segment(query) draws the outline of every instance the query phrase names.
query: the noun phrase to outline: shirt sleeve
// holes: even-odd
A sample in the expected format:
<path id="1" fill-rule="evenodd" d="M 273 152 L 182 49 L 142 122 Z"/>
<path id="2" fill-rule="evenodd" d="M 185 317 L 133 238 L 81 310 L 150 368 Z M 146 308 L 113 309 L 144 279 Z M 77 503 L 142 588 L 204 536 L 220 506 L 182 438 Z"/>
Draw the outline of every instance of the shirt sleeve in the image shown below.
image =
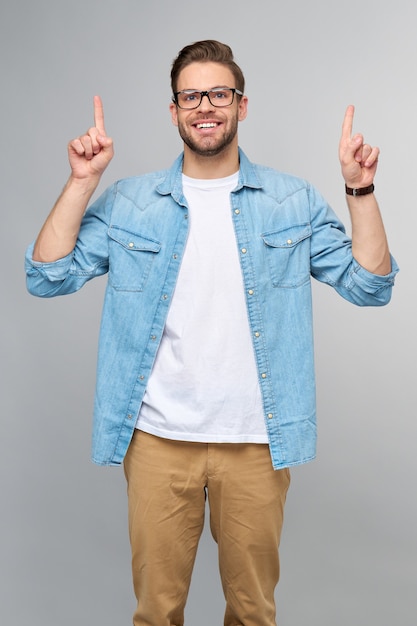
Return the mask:
<path id="1" fill-rule="evenodd" d="M 34 243 L 30 244 L 26 251 L 25 261 L 26 283 L 29 293 L 39 297 L 51 297 L 73 293 L 79 290 L 87 282 L 93 278 L 105 274 L 108 270 L 108 227 L 115 194 L 115 186 L 113 185 L 104 192 L 91 206 L 85 213 L 74 250 L 66 256 L 53 262 L 47 263 L 38 262 L 33 260 L 33 253 Z"/>
<path id="2" fill-rule="evenodd" d="M 327 203 L 314 188 L 310 186 L 308 192 L 309 193 L 312 231 L 311 244 L 311 273 L 314 278 L 330 285 L 344 298 L 354 304 L 361 306 L 381 306 L 386 304 L 390 301 L 395 278 L 399 270 L 396 260 L 391 256 L 391 272 L 384 276 L 373 274 L 361 266 L 354 258 L 352 254 L 352 242 L 350 237 L 346 234 L 344 226 L 334 212 Z"/>

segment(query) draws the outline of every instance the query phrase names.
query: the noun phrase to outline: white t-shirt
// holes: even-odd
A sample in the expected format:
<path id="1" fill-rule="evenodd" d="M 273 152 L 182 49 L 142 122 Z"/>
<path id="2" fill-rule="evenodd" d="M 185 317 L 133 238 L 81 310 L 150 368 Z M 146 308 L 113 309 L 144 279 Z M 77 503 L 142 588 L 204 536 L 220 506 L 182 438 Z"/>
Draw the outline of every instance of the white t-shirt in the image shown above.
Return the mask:
<path id="1" fill-rule="evenodd" d="M 183 175 L 183 187 L 189 210 L 189 233 L 174 295 L 153 369 L 150 376 L 136 427 L 154 435 L 169 439 L 212 443 L 267 442 L 260 389 L 247 314 L 242 277 L 231 212 L 230 193 L 237 185 L 238 177 L 238 173 L 225 178 L 212 180 L 193 179 Z"/>

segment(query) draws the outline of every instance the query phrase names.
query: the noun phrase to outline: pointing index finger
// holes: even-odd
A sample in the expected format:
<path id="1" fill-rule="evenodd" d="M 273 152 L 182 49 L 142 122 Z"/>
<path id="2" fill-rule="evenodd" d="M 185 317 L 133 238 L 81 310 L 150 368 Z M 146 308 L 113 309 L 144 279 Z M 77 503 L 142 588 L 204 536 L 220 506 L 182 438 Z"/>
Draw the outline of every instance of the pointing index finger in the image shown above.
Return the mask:
<path id="1" fill-rule="evenodd" d="M 351 139 L 352 133 L 354 113 L 354 105 L 349 105 L 346 110 L 344 119 L 342 127 L 342 139 L 349 140 Z"/>
<path id="2" fill-rule="evenodd" d="M 106 135 L 104 121 L 104 114 L 102 102 L 100 96 L 94 96 L 94 125 L 98 130 L 101 135 Z"/>

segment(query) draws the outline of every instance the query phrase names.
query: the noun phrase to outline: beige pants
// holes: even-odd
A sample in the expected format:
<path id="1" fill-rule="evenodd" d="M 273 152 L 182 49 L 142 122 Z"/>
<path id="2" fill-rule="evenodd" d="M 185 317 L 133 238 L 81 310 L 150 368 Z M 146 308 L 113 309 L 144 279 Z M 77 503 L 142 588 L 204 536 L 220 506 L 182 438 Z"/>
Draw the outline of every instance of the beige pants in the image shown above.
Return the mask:
<path id="1" fill-rule="evenodd" d="M 290 477 L 288 469 L 273 471 L 268 446 L 261 444 L 205 444 L 166 440 L 136 430 L 124 464 L 128 484 L 129 528 L 132 551 L 133 582 L 138 603 L 133 622 L 135 626 L 181 626 L 184 622 L 184 611 L 199 539 L 203 528 L 206 493 L 209 499 L 211 532 L 218 545 L 220 574 L 226 602 L 224 626 L 276 626 L 274 592 L 279 576 L 278 550 L 283 519 L 283 510 Z"/>

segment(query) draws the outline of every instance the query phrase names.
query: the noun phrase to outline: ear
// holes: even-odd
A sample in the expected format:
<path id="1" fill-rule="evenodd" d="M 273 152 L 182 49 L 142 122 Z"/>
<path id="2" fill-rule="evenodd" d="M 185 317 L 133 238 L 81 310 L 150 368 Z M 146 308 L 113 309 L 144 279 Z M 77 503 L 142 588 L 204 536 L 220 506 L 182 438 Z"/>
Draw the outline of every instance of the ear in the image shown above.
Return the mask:
<path id="1" fill-rule="evenodd" d="M 178 122 L 177 107 L 174 102 L 171 102 L 169 106 L 169 107 L 171 114 L 172 123 L 176 126 L 178 126 Z"/>
<path id="2" fill-rule="evenodd" d="M 238 121 L 242 121 L 246 118 L 247 114 L 248 106 L 248 100 L 247 96 L 242 96 L 239 103 L 238 108 Z"/>

